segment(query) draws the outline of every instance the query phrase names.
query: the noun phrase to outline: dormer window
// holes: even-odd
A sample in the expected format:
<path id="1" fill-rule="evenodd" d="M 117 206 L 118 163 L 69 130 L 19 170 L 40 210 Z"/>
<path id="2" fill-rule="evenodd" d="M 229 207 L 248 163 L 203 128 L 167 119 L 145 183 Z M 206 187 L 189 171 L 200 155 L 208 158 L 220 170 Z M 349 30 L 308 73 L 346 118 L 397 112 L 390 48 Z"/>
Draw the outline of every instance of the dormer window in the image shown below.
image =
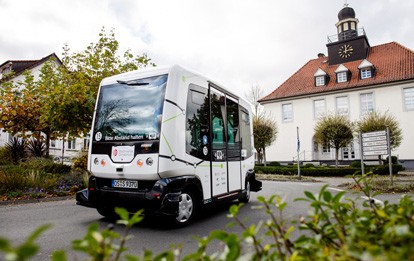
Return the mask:
<path id="1" fill-rule="evenodd" d="M 315 81 L 315 86 L 323 86 L 327 84 L 327 75 L 323 70 L 319 68 L 315 74 L 314 73 Z"/>
<path id="2" fill-rule="evenodd" d="M 345 67 L 345 66 L 341 64 L 337 69 L 335 72 L 336 73 L 336 77 L 337 83 L 341 83 L 349 81 L 350 75 L 349 69 Z"/>
<path id="3" fill-rule="evenodd" d="M 359 71 L 360 79 L 366 79 L 371 78 L 373 77 L 374 67 L 368 60 L 364 59 L 358 67 Z"/>

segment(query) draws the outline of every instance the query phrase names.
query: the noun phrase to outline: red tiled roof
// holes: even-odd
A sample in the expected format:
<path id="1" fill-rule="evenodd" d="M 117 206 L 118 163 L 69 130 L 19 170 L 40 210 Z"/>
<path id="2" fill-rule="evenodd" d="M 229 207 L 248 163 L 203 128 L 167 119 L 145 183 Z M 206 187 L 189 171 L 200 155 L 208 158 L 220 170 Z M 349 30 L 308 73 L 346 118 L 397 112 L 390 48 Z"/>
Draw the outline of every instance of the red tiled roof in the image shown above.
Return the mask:
<path id="1" fill-rule="evenodd" d="M 363 60 L 359 60 L 343 63 L 344 66 L 349 69 L 351 73 L 351 77 L 350 81 L 343 83 L 336 83 L 336 76 L 335 71 L 340 64 L 330 66 L 328 62 L 328 57 L 321 57 L 309 61 L 300 69 L 270 94 L 262 98 L 259 102 L 263 102 L 292 97 L 308 95 L 368 86 L 405 80 L 414 79 L 414 52 L 396 42 L 392 42 L 376 46 L 370 48 L 368 55 L 366 59 L 375 67 L 375 72 L 372 78 L 359 80 L 359 71 L 358 67 Z M 314 75 L 320 67 L 330 78 L 327 85 L 316 87 Z"/>

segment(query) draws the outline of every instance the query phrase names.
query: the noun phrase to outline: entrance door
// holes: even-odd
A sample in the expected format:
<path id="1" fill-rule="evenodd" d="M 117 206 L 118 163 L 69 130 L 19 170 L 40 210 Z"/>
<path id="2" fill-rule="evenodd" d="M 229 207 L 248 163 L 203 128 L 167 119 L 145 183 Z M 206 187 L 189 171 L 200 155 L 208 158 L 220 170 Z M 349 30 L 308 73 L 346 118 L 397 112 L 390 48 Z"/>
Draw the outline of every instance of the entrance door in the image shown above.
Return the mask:
<path id="1" fill-rule="evenodd" d="M 212 177 L 212 188 L 213 196 L 223 194 L 228 192 L 227 160 L 226 147 L 226 135 L 225 120 L 226 112 L 225 108 L 226 102 L 225 95 L 217 90 L 210 88 L 210 93 L 211 131 L 212 149 L 211 147 L 212 155 L 211 165 Z"/>

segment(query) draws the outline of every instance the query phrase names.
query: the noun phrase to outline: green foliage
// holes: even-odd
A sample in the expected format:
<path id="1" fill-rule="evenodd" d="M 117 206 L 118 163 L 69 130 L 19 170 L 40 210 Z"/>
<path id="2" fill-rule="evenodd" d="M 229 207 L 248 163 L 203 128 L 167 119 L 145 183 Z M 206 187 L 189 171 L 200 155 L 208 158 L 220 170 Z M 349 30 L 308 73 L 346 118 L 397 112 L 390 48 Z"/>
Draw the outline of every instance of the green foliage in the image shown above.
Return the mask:
<path id="1" fill-rule="evenodd" d="M 88 155 L 87 153 L 81 153 L 83 154 L 73 160 L 73 164 L 72 166 L 74 170 L 83 171 L 87 171 Z"/>
<path id="2" fill-rule="evenodd" d="M 48 197 L 55 195 L 62 196 L 71 194 L 85 187 L 82 173 L 78 172 L 69 173 L 70 169 L 70 166 L 63 165 L 54 163 L 52 160 L 43 158 L 33 158 L 18 165 L 0 166 L 0 198 L 2 195 L 6 199 L 22 198 L 23 199 Z"/>
<path id="3" fill-rule="evenodd" d="M 233 221 L 230 225 L 238 225 L 244 230 L 241 235 L 219 230 L 212 231 L 209 236 L 198 239 L 198 249 L 184 257 L 180 256 L 180 246 L 167 250 L 155 256 L 150 250 L 145 250 L 142 256 L 131 255 L 125 254 L 125 243 L 128 238 L 128 234 L 133 225 L 141 221 L 141 211 L 131 216 L 125 209 L 115 209 L 120 218 L 118 224 L 126 226 L 122 235 L 115 232 L 112 225 L 100 231 L 98 225 L 91 225 L 84 238 L 73 242 L 73 249 L 87 254 L 91 260 L 119 260 L 123 257 L 127 260 L 258 260 L 411 260 L 414 254 L 414 202 L 409 196 L 403 196 L 397 204 L 378 204 L 373 200 L 370 185 L 371 181 L 365 176 L 355 181 L 368 199 L 361 203 L 345 198 L 345 192 L 333 194 L 325 186 L 316 194 L 306 191 L 303 198 L 295 199 L 299 201 L 305 201 L 309 206 L 303 216 L 299 218 L 299 227 L 284 217 L 284 212 L 287 206 L 282 197 L 274 195 L 269 198 L 258 197 L 261 206 L 254 206 L 256 211 L 263 210 L 268 216 L 267 220 L 247 226 L 239 216 L 239 211 L 243 204 L 231 206 L 228 216 Z M 38 246 L 33 242 L 46 228 L 42 227 L 29 237 L 22 246 L 12 247 L 7 239 L 0 239 L 0 251 L 5 252 L 9 260 L 26 260 L 38 251 Z M 57 261 L 67 260 L 64 251 L 55 251 L 52 256 L 52 260 Z M 210 247 L 215 240 L 221 243 L 220 249 L 216 252 Z M 304 232 L 298 237 L 291 235 L 298 228 Z"/>
<path id="4" fill-rule="evenodd" d="M 389 173 L 389 165 L 387 164 L 385 165 L 368 167 L 367 169 L 375 174 L 384 175 L 388 175 Z M 397 174 L 399 171 L 403 171 L 405 169 L 402 165 L 396 164 L 392 164 L 392 172 L 393 174 Z"/>
<path id="5" fill-rule="evenodd" d="M 403 138 L 402 131 L 396 118 L 392 115 L 387 112 L 382 113 L 375 111 L 367 114 L 358 122 L 358 131 L 362 133 L 375 131 L 379 131 L 386 130 L 388 126 L 390 133 L 390 144 L 392 149 L 396 148 L 400 145 Z"/>
<path id="6" fill-rule="evenodd" d="M 362 164 L 361 166 L 361 161 L 353 161 L 350 165 L 350 167 L 355 168 L 361 168 Z M 366 164 L 363 165 L 366 166 Z"/>
<path id="7" fill-rule="evenodd" d="M 71 166 L 66 165 L 62 164 L 56 163 L 52 160 L 48 158 L 42 158 L 36 157 L 38 158 L 30 158 L 20 164 L 20 165 L 23 169 L 27 169 L 31 170 L 40 171 L 47 173 L 56 174 L 68 174 L 71 170 Z"/>
<path id="8" fill-rule="evenodd" d="M 0 147 L 0 166 L 4 165 L 8 165 L 13 163 L 13 161 L 9 151 L 6 146 L 2 146 L 4 147 Z"/>
<path id="9" fill-rule="evenodd" d="M 304 167 L 306 168 L 301 167 L 301 175 L 305 176 L 322 177 L 341 177 L 349 175 L 353 175 L 357 171 L 361 169 L 357 168 L 348 167 L 344 168 L 322 167 L 317 167 L 317 168 L 312 165 L 312 167 Z M 292 166 L 266 166 L 268 167 L 262 166 L 255 166 L 255 172 L 262 174 L 272 174 L 289 175 L 287 176 L 293 175 L 297 175 L 297 164 Z"/>
<path id="10" fill-rule="evenodd" d="M 281 164 L 280 163 L 276 161 L 273 161 L 269 163 L 269 166 L 281 166 Z"/>
<path id="11" fill-rule="evenodd" d="M 264 114 L 256 115 L 253 119 L 253 126 L 254 144 L 256 149 L 259 153 L 260 158 L 262 152 L 264 156 L 264 162 L 266 166 L 266 160 L 265 149 L 269 146 L 276 140 L 277 136 L 278 130 L 276 122 L 271 117 Z M 261 161 L 261 158 L 258 159 Z"/>
<path id="12" fill-rule="evenodd" d="M 391 156 L 391 163 L 394 164 L 398 164 L 398 157 L 396 156 Z M 389 160 L 389 156 L 387 156 L 385 162 L 385 164 L 388 164 Z"/>
<path id="13" fill-rule="evenodd" d="M 314 136 L 316 141 L 320 144 L 326 144 L 335 149 L 335 154 L 336 166 L 338 166 L 338 152 L 340 148 L 345 147 L 353 140 L 353 132 L 354 124 L 350 122 L 347 116 L 343 115 L 336 114 L 332 114 L 323 117 L 318 120 L 314 128 Z"/>

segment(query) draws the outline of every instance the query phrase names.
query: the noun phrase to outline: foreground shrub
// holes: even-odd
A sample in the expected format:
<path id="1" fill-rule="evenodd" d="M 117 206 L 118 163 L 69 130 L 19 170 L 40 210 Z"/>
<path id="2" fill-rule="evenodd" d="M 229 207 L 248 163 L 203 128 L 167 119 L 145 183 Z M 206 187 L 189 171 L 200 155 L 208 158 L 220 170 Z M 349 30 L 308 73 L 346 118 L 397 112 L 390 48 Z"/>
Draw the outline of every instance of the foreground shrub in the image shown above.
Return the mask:
<path id="1" fill-rule="evenodd" d="M 19 165 L 23 168 L 32 170 L 41 171 L 48 173 L 55 174 L 66 174 L 70 172 L 71 171 L 71 167 L 70 166 L 58 163 L 55 163 L 52 159 L 40 157 L 36 157 L 34 158 L 30 158 L 23 162 Z"/>
<path id="2" fill-rule="evenodd" d="M 0 166 L 7 165 L 9 165 L 13 163 L 12 159 L 8 150 L 5 146 L 1 147 L 0 148 Z"/>
<path id="3" fill-rule="evenodd" d="M 122 256 L 127 260 L 267 260 L 412 260 L 414 252 L 414 202 L 409 196 L 402 197 L 397 205 L 386 202 L 380 205 L 373 200 L 369 185 L 361 188 L 369 201 L 357 202 L 345 198 L 345 191 L 334 195 L 325 186 L 316 194 L 305 192 L 305 197 L 296 200 L 309 202 L 309 209 L 304 210 L 304 216 L 299 219 L 299 229 L 305 231 L 299 238 L 293 240 L 291 234 L 298 227 L 292 226 L 284 217 L 284 211 L 287 205 L 280 196 L 273 195 L 268 199 L 261 197 L 257 197 L 261 205 L 255 209 L 262 209 L 268 216 L 268 220 L 247 226 L 238 215 L 240 208 L 244 205 L 232 205 L 229 216 L 233 221 L 233 225 L 239 225 L 245 231 L 240 235 L 219 230 L 211 232 L 209 236 L 199 239 L 198 249 L 182 258 L 180 247 L 164 251 L 154 257 L 152 250 L 145 250 L 141 257 L 125 253 L 125 242 L 128 237 L 128 231 L 135 224 L 141 221 L 140 211 L 131 217 L 127 211 L 122 209 L 115 210 L 121 219 L 118 223 L 126 226 L 122 236 L 114 231 L 111 226 L 99 232 L 98 225 L 91 225 L 84 239 L 73 241 L 73 249 L 87 254 L 91 260 L 120 260 Z M 33 242 L 47 227 L 41 227 L 33 233 L 25 243 L 13 248 L 7 239 L 0 239 L 0 250 L 8 256 L 14 256 L 16 260 L 25 260 L 35 255 L 39 248 Z M 55 251 L 52 256 L 53 261 L 67 260 L 64 251 Z M 213 252 L 211 246 L 216 240 L 222 243 L 217 252 Z M 357 184 L 368 183 L 364 177 L 356 181 Z M 32 251 L 25 251 L 24 246 L 29 246 Z"/>

